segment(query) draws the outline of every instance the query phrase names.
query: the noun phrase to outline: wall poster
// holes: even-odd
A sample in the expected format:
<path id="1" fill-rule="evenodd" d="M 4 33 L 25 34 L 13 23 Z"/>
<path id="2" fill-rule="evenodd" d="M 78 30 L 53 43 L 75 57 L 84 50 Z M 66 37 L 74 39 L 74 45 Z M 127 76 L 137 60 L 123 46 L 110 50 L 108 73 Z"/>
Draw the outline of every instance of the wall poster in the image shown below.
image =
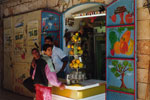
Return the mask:
<path id="1" fill-rule="evenodd" d="M 34 20 L 36 21 L 31 21 L 28 23 L 27 24 L 27 45 L 30 46 L 35 46 L 35 43 L 38 43 L 38 20 Z"/>

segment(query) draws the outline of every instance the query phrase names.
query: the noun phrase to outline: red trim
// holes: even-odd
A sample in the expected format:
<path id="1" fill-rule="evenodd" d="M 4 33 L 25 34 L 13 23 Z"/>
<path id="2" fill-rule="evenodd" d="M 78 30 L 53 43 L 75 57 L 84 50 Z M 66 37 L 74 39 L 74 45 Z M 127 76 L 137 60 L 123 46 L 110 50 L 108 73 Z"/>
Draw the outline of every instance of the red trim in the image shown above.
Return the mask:
<path id="1" fill-rule="evenodd" d="M 134 94 L 125 92 L 119 91 L 108 89 L 106 90 L 108 91 L 115 92 L 125 94 L 129 95 L 133 95 L 134 97 L 135 92 Z"/>
<path id="2" fill-rule="evenodd" d="M 108 58 L 107 56 L 107 59 L 118 60 L 129 60 L 134 61 L 135 59 L 130 58 L 132 59 L 128 58 Z"/>
<path id="3" fill-rule="evenodd" d="M 106 6 L 106 9 L 108 7 L 117 1 L 119 0 L 115 0 L 111 2 L 111 3 Z"/>
<path id="4" fill-rule="evenodd" d="M 62 16 L 60 14 L 52 11 L 41 11 L 43 12 L 47 12 L 55 14 L 59 16 Z"/>
<path id="5" fill-rule="evenodd" d="M 133 24 L 129 25 L 124 25 L 112 26 L 105 26 L 108 28 L 119 27 L 132 26 L 136 26 Z"/>

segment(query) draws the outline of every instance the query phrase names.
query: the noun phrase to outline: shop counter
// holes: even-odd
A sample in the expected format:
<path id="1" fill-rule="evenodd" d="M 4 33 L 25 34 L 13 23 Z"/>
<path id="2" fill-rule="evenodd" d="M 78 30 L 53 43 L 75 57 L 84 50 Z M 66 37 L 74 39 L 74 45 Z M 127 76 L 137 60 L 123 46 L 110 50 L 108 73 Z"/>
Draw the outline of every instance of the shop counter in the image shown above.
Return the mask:
<path id="1" fill-rule="evenodd" d="M 107 82 L 99 80 L 95 80 L 91 79 L 93 80 L 86 80 L 83 82 L 78 83 L 80 84 L 71 85 L 67 85 L 64 90 L 60 90 L 59 88 L 55 87 L 52 88 L 53 100 L 96 100 L 95 98 L 103 98 L 101 99 L 99 100 L 103 100 L 104 97 L 105 100 L 105 83 Z"/>

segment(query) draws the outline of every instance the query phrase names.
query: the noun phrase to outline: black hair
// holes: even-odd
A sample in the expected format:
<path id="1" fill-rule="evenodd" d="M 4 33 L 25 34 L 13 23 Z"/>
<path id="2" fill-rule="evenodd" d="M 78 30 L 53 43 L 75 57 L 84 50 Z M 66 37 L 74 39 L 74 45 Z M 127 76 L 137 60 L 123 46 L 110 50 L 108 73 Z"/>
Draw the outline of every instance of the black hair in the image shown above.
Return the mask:
<path id="1" fill-rule="evenodd" d="M 34 48 L 31 50 L 31 54 L 35 49 L 39 54 L 39 52 L 38 48 Z"/>
<path id="2" fill-rule="evenodd" d="M 50 36 L 48 36 L 44 39 L 47 40 L 51 40 L 49 41 L 53 42 L 53 38 Z"/>
<path id="3" fill-rule="evenodd" d="M 53 46 L 49 44 L 44 44 L 43 47 L 43 51 L 44 51 L 48 50 L 46 49 L 50 47 L 53 48 Z"/>

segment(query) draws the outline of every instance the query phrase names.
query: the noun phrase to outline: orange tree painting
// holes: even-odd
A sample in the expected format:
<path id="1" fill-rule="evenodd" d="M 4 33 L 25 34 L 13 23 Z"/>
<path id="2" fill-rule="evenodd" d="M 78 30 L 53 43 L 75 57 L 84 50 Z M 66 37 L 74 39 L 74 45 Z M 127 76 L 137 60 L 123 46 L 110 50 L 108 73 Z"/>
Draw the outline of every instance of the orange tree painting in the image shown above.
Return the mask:
<path id="1" fill-rule="evenodd" d="M 128 27 L 121 27 L 113 28 L 109 28 L 108 33 L 108 41 L 110 45 L 107 49 L 111 49 L 107 52 L 110 52 L 107 54 L 113 57 L 114 55 L 114 57 L 118 55 L 133 56 L 134 46 L 134 37 L 133 39 L 134 33 L 134 27 L 132 26 Z"/>

